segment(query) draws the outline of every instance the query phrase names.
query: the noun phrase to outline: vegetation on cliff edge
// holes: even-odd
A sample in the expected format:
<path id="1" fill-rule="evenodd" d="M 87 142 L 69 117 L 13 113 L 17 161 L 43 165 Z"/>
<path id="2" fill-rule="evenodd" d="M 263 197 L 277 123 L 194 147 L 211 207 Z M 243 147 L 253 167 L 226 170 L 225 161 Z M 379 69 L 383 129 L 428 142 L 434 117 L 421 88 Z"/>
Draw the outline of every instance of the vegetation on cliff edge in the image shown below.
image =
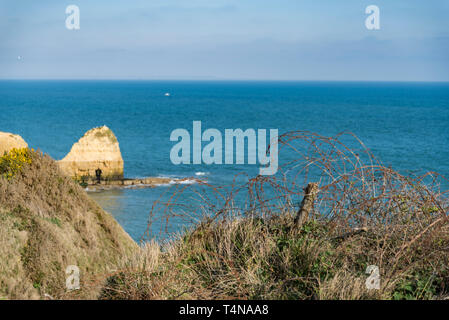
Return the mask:
<path id="1" fill-rule="evenodd" d="M 196 185 L 175 185 L 168 202 L 156 201 L 150 214 L 152 224 L 158 219 L 168 224 L 173 217 L 190 222 L 201 217 L 201 222 L 182 232 L 172 242 L 156 243 L 148 231 L 140 249 L 113 219 L 96 205 L 76 183 L 61 175 L 52 159 L 37 152 L 27 151 L 30 156 L 11 177 L 3 175 L 11 170 L 3 163 L 0 179 L 0 295 L 7 298 L 45 298 L 46 294 L 56 298 L 145 299 L 445 299 L 449 297 L 449 203 L 445 192 L 440 191 L 441 177 L 433 173 L 415 177 L 405 176 L 383 166 L 365 149 L 356 150 L 348 148 L 339 140 L 305 132 L 293 132 L 280 137 L 280 144 L 298 151 L 298 157 L 280 169 L 280 177 L 250 177 L 244 186 L 215 187 L 201 181 Z M 78 265 L 82 271 L 81 290 L 69 292 L 65 289 L 65 269 L 66 265 Z M 368 287 L 370 265 L 379 270 L 379 288 Z M 302 188 L 317 180 L 315 192 Z M 189 197 L 182 197 L 183 192 L 189 192 Z"/>
<path id="2" fill-rule="evenodd" d="M 298 156 L 281 168 L 278 176 L 248 178 L 248 183 L 230 188 L 219 188 L 200 181 L 194 186 L 176 186 L 168 201 L 156 203 L 151 213 L 152 222 L 169 223 L 174 217 L 188 221 L 198 217 L 198 211 L 205 215 L 201 223 L 183 233 L 175 240 L 162 246 L 152 242 L 144 247 L 144 253 L 123 265 L 120 271 L 110 277 L 100 296 L 106 299 L 447 299 L 449 294 L 449 204 L 446 193 L 439 190 L 444 178 L 434 173 L 414 177 L 406 176 L 385 167 L 361 144 L 359 149 L 349 148 L 341 141 L 348 141 L 353 135 L 330 138 L 307 132 L 298 131 L 285 134 L 279 138 L 280 148 L 290 148 Z M 311 188 L 302 189 L 307 185 L 317 186 L 318 190 Z M 377 271 L 380 282 L 376 285 Z"/>
<path id="3" fill-rule="evenodd" d="M 38 299 L 48 297 L 57 298 L 96 298 L 105 275 L 115 270 L 120 260 L 138 251 L 138 246 L 110 215 L 105 212 L 75 183 L 69 178 L 62 175 L 56 164 L 50 157 L 29 149 L 13 150 L 0 159 L 0 298 L 19 299 Z M 81 290 L 70 292 L 66 291 L 66 268 L 70 265 L 75 265 L 79 267 L 81 275 Z"/>

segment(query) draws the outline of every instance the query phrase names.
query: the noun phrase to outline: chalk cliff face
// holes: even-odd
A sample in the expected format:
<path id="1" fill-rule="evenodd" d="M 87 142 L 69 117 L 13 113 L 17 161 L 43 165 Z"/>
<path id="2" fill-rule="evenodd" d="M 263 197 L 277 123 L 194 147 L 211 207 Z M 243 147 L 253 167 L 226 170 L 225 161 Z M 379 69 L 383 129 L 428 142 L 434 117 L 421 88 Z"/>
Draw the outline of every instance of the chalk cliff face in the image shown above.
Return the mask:
<path id="1" fill-rule="evenodd" d="M 27 143 L 23 140 L 23 138 L 18 135 L 13 134 L 5 132 L 0 132 L 0 156 L 3 156 L 4 153 L 9 151 L 14 148 L 26 148 L 28 147 Z"/>
<path id="2" fill-rule="evenodd" d="M 107 126 L 103 126 L 89 130 L 85 134 L 78 142 L 73 145 L 71 150 L 66 157 L 59 161 L 58 164 L 61 169 L 66 175 L 79 179 L 86 177 L 95 178 L 95 172 L 98 168 L 102 170 L 101 178 L 108 179 L 123 179 L 123 174 L 124 164 L 117 139 L 114 134 Z"/>

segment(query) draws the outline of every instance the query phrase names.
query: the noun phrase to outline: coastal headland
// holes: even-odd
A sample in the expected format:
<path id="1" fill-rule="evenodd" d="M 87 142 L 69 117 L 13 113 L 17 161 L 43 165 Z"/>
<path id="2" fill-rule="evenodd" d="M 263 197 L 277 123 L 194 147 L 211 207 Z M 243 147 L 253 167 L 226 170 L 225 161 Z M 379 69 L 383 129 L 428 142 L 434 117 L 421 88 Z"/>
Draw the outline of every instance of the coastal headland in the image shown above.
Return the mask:
<path id="1" fill-rule="evenodd" d="M 106 126 L 92 128 L 84 134 L 72 147 L 70 151 L 63 159 L 56 162 L 63 174 L 73 179 L 83 186 L 87 188 L 87 191 L 95 191 L 122 188 L 149 188 L 174 183 L 178 183 L 184 181 L 181 179 L 176 179 L 161 177 L 129 178 L 124 178 L 124 162 L 121 153 L 119 143 L 114 133 Z M 21 149 L 29 146 L 19 135 L 4 132 L 0 132 L 0 154 L 7 152 L 14 148 Z"/>

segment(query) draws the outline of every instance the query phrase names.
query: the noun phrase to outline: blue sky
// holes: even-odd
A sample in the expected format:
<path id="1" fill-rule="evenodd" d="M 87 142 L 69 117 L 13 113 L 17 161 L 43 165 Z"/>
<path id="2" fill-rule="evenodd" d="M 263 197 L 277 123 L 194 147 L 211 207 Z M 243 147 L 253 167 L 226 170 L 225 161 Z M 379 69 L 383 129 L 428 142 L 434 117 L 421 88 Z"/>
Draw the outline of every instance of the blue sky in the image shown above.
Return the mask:
<path id="1" fill-rule="evenodd" d="M 79 0 L 62 1 L 38 0 L 0 0 L 0 79 L 193 79 L 308 80 L 362 80 L 449 81 L 449 0 L 369 0 L 322 1 L 282 0 L 137 0 L 133 1 Z M 72 31 L 65 28 L 65 8 L 72 3 L 79 6 L 81 14 L 81 30 Z M 365 7 L 373 4 L 380 7 L 381 30 L 367 30 L 365 26 Z"/>

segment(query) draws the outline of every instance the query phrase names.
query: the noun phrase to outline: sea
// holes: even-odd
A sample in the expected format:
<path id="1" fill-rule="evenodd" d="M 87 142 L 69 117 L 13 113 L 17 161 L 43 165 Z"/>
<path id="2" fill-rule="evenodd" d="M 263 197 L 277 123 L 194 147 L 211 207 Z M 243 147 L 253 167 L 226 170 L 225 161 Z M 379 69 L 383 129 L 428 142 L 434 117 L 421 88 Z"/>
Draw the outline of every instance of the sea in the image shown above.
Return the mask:
<path id="1" fill-rule="evenodd" d="M 184 178 L 185 189 L 196 184 L 195 179 L 202 179 L 212 186 L 223 186 L 243 182 L 259 173 L 259 164 L 194 164 L 174 165 L 170 158 L 170 151 L 176 143 L 169 139 L 175 129 L 184 129 L 192 134 L 193 121 L 201 121 L 203 131 L 210 128 L 216 129 L 224 134 L 226 129 L 278 129 L 279 134 L 295 131 L 305 131 L 332 138 L 342 132 L 350 132 L 357 136 L 382 164 L 408 175 L 418 175 L 431 170 L 449 178 L 449 83 L 391 82 L 291 82 L 251 81 L 71 81 L 17 80 L 13 81 L 0 81 L 0 130 L 21 135 L 30 146 L 40 150 L 57 160 L 62 159 L 83 134 L 91 128 L 106 125 L 113 131 L 119 141 L 127 178 L 154 177 Z M 163 199 L 169 199 L 172 185 L 168 184 L 153 188 L 112 190 L 88 193 L 97 203 L 114 216 L 127 232 L 137 241 L 151 233 L 156 240 L 181 231 L 189 225 L 180 221 L 164 229 L 162 222 L 149 224 L 162 210 L 155 212 L 152 208 Z M 291 159 L 294 155 L 280 152 L 279 163 L 286 159 Z M 182 204 L 184 197 L 191 197 L 192 193 L 186 192 L 176 200 Z M 356 146 L 356 142 L 348 142 L 349 147 Z M 444 181 L 441 188 L 449 188 Z"/>

